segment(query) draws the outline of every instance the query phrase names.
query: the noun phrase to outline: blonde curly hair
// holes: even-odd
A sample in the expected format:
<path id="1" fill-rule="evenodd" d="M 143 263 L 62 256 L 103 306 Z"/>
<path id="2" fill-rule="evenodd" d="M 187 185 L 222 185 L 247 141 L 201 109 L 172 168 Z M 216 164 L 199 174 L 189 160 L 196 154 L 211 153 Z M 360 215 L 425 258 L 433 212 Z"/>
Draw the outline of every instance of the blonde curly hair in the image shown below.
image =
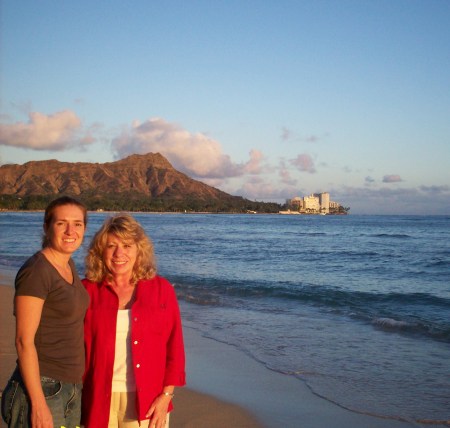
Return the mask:
<path id="1" fill-rule="evenodd" d="M 90 244 L 86 258 L 86 276 L 90 281 L 99 282 L 105 280 L 111 283 L 112 277 L 103 260 L 103 254 L 107 244 L 108 236 L 112 234 L 124 241 L 133 241 L 137 246 L 137 257 L 133 269 L 131 281 L 134 285 L 139 279 L 152 279 L 156 274 L 156 263 L 153 244 L 142 227 L 131 215 L 121 213 L 106 219 L 102 226 L 94 236 Z"/>

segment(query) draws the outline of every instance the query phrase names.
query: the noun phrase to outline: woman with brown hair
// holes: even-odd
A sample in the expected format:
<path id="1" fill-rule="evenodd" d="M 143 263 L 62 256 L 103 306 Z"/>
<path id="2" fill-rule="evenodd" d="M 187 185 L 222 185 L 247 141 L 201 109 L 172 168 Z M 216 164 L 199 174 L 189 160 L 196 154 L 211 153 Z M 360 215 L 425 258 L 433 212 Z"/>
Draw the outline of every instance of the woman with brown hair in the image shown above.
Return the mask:
<path id="1" fill-rule="evenodd" d="M 64 426 L 70 428 L 74 428 L 80 424 L 82 378 L 84 369 L 83 321 L 89 302 L 89 298 L 78 276 L 71 255 L 81 246 L 87 222 L 87 212 L 85 206 L 71 197 L 61 197 L 50 203 L 45 211 L 42 249 L 27 260 L 18 272 L 15 281 L 14 311 L 16 319 L 16 346 L 18 357 L 17 366 L 2 395 L 2 415 L 9 427 L 26 427 L 51 428 Z"/>

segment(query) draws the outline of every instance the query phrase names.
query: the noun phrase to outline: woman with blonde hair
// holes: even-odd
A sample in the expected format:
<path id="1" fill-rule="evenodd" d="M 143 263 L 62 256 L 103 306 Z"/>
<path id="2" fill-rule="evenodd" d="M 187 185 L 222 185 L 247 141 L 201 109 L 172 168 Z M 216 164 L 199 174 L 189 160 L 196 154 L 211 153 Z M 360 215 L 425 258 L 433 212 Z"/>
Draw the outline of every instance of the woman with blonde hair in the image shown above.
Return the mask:
<path id="1" fill-rule="evenodd" d="M 153 245 L 140 224 L 129 214 L 119 214 L 107 219 L 92 240 L 86 260 L 86 278 L 83 282 L 91 300 L 85 321 L 86 371 L 84 377 L 82 415 L 82 421 L 86 428 L 120 427 L 129 428 L 136 427 L 167 428 L 174 394 L 174 387 L 185 385 L 185 359 L 180 312 L 173 286 L 165 279 L 157 275 Z"/>

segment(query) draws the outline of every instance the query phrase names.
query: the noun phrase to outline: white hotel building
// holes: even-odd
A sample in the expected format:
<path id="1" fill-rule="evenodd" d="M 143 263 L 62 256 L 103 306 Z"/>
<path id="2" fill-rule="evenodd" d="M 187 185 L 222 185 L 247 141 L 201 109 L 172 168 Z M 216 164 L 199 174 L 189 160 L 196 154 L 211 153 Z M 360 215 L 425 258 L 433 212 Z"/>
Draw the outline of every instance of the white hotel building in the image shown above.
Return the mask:
<path id="1" fill-rule="evenodd" d="M 286 205 L 288 206 L 289 210 L 293 210 L 300 213 L 311 214 L 330 214 L 330 207 L 334 211 L 340 207 L 339 203 L 330 201 L 330 194 L 327 192 L 322 192 L 324 193 L 313 194 L 303 197 L 295 197 L 286 201 Z"/>

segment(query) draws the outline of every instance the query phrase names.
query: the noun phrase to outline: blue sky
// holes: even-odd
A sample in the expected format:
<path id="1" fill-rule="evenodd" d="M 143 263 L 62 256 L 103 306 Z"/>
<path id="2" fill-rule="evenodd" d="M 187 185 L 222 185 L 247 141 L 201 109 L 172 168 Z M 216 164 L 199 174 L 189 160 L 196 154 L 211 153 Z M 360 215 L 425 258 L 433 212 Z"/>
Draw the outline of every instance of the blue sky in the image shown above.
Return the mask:
<path id="1" fill-rule="evenodd" d="M 1 96 L 0 163 L 23 163 L 33 160 L 55 159 L 71 162 L 111 162 L 134 153 L 161 152 L 178 170 L 227 192 L 252 199 L 281 202 L 288 198 L 325 191 L 356 214 L 450 214 L 450 0 L 403 0 L 191 1 L 59 1 L 1 0 Z"/>

